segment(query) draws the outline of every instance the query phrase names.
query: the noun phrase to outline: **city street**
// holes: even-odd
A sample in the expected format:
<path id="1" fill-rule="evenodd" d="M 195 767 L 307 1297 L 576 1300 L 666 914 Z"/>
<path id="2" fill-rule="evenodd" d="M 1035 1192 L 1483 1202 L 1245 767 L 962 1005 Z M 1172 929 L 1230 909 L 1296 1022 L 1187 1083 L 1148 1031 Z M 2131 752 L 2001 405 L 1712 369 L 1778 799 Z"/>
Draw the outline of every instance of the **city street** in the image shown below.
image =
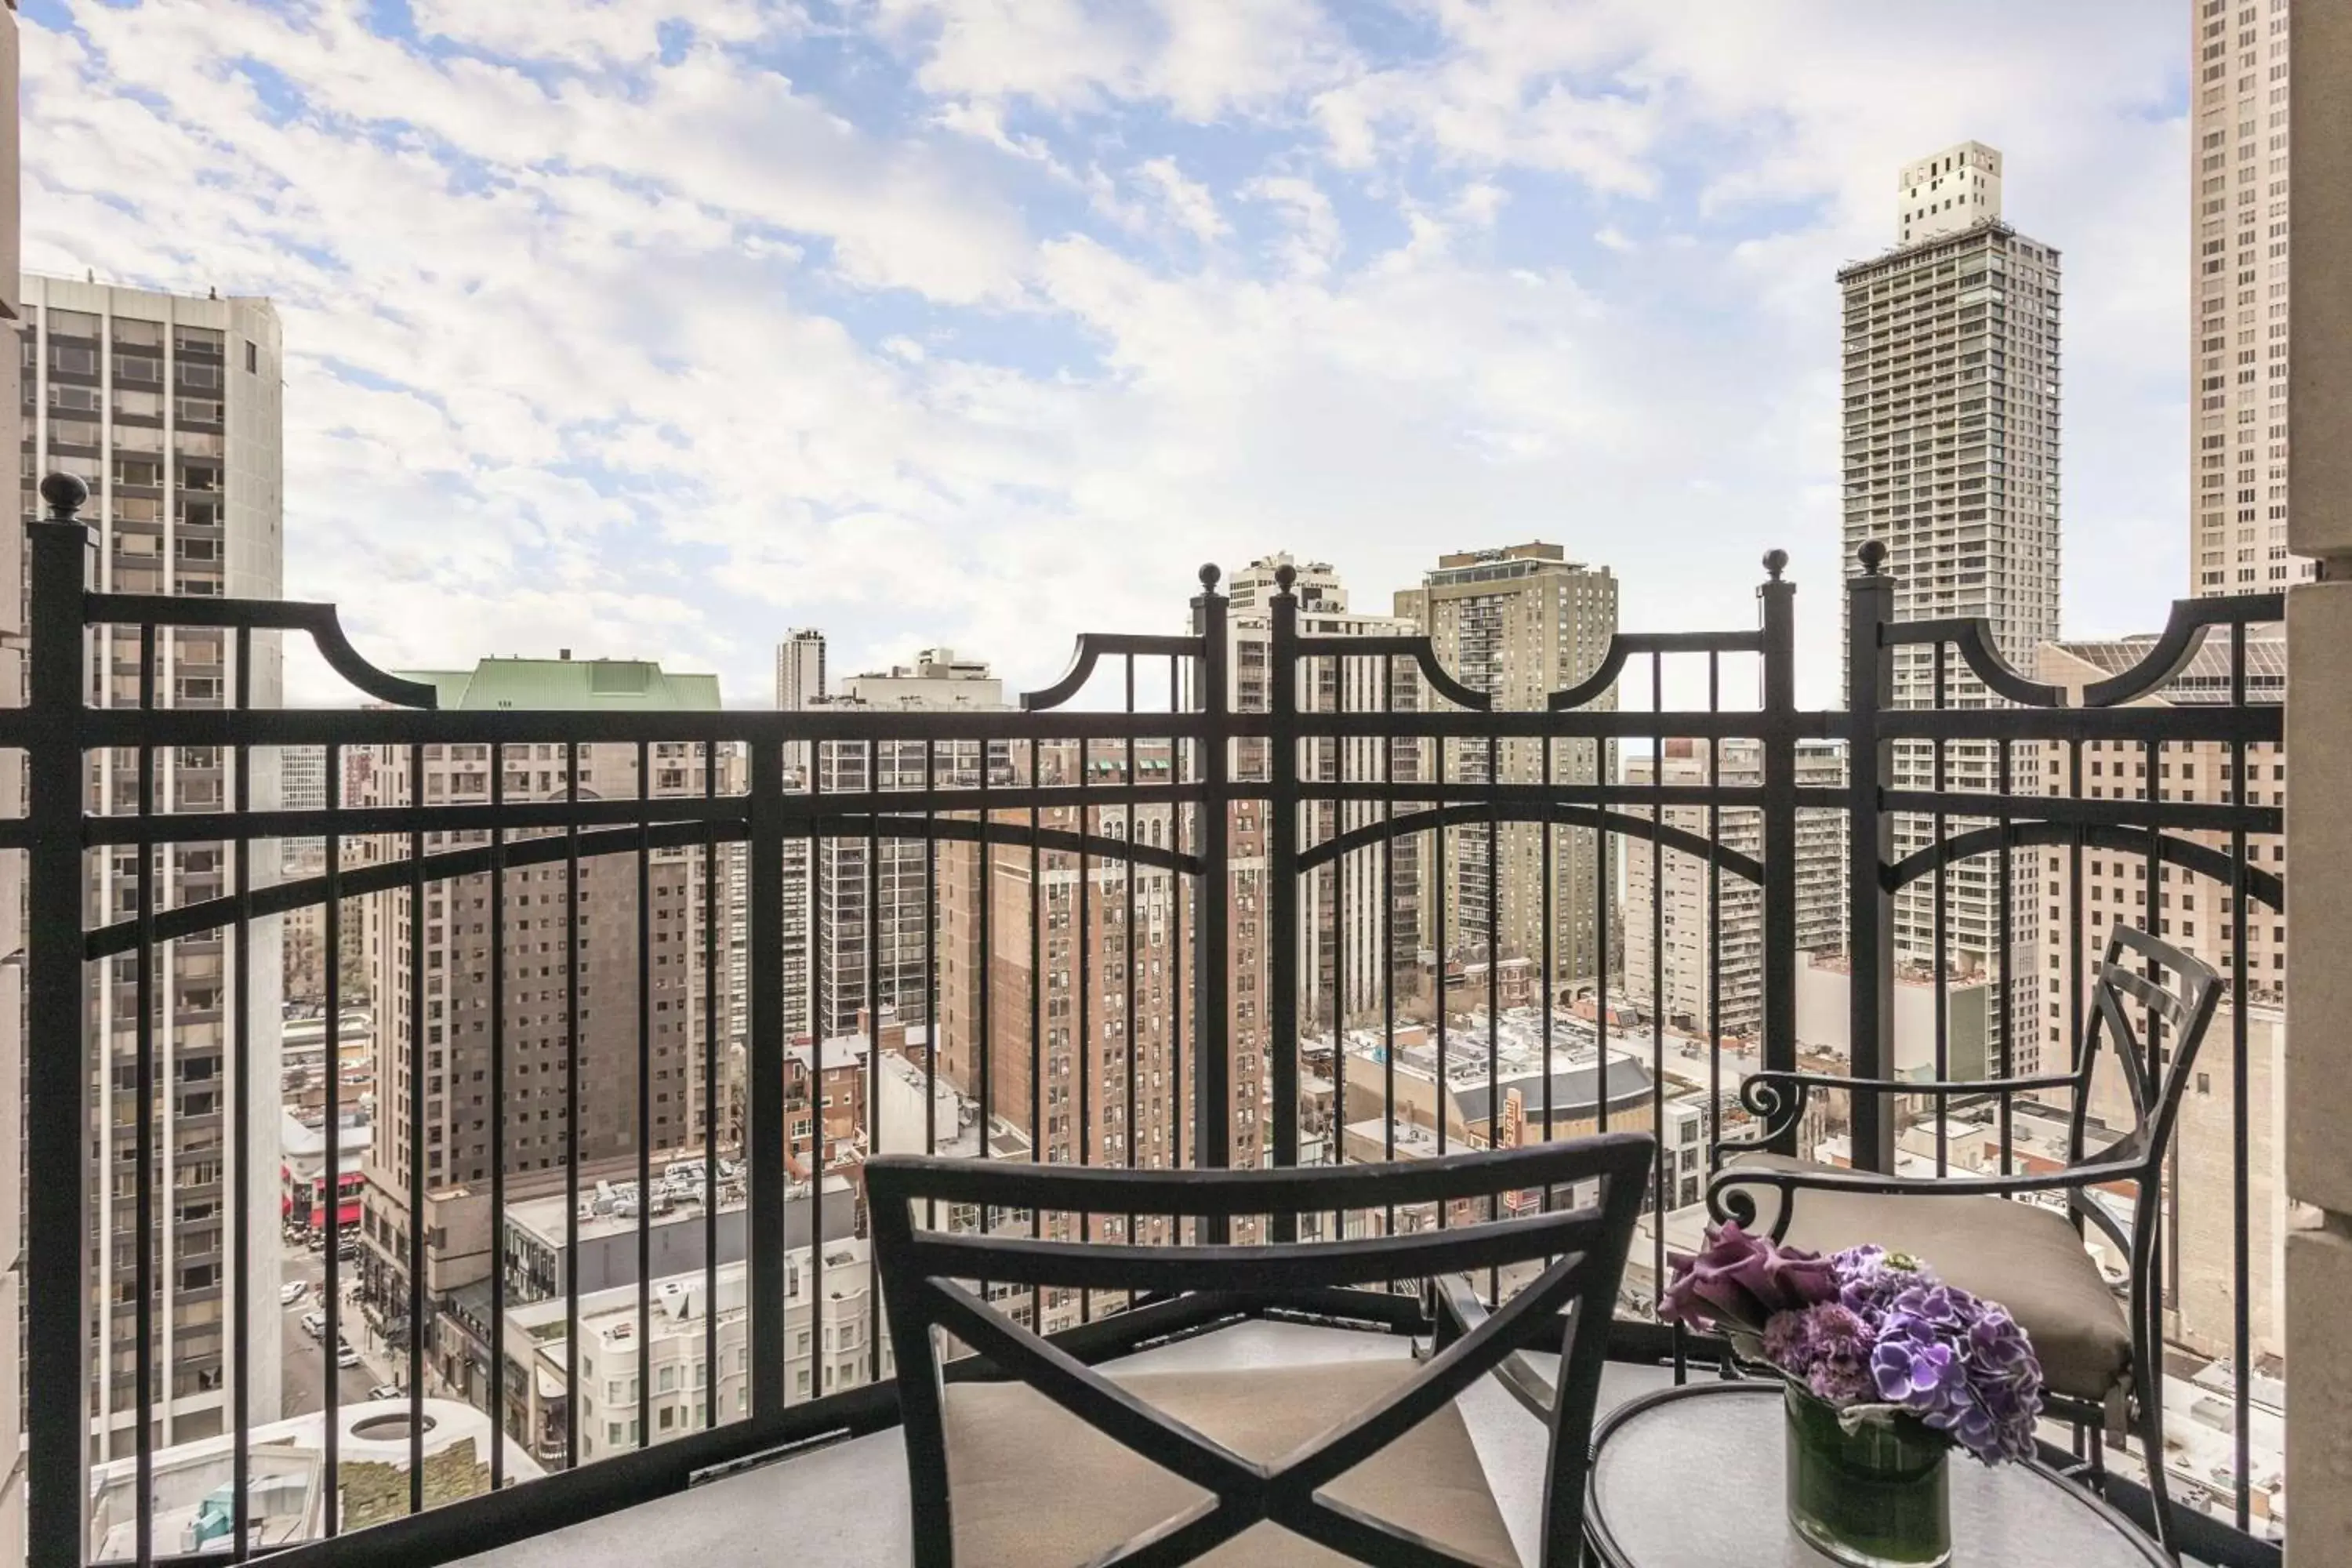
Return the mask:
<path id="1" fill-rule="evenodd" d="M 331 1363 L 321 1341 L 313 1339 L 299 1326 L 302 1316 L 324 1308 L 319 1290 L 324 1275 L 321 1257 L 297 1247 L 290 1248 L 281 1266 L 281 1281 L 304 1280 L 309 1288 L 299 1301 L 283 1307 L 270 1306 L 281 1314 L 282 1358 L 281 1416 L 293 1416 L 320 1410 Z M 334 1372 L 339 1404 L 366 1404 L 369 1389 L 390 1380 L 386 1374 L 363 1361 L 359 1366 Z M 342 1305 L 344 1337 L 357 1346 L 362 1339 L 356 1303 L 347 1296 Z M 346 1285 L 352 1273 L 348 1265 L 343 1272 Z"/>

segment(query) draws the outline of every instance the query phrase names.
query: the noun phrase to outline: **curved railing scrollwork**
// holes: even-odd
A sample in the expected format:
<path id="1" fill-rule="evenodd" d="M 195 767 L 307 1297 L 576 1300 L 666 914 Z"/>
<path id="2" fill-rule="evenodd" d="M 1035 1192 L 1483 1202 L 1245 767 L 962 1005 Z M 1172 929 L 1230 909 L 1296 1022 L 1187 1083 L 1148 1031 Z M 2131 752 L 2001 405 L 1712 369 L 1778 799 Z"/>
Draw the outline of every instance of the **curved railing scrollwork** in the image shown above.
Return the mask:
<path id="1" fill-rule="evenodd" d="M 1059 707 L 1083 689 L 1103 657 L 1198 657 L 1202 640 L 1194 636 L 1085 633 L 1078 637 L 1071 665 L 1063 677 L 1049 687 L 1020 695 L 1019 705 L 1023 711 L 1043 711 Z"/>
<path id="2" fill-rule="evenodd" d="M 2147 655 L 2132 668 L 2084 687 L 2083 700 L 2085 708 L 2120 705 L 2164 686 L 2187 668 L 2201 647 L 2206 633 L 2215 626 L 2277 622 L 2285 618 L 2284 594 L 2174 601 L 2165 627 Z"/>
<path id="3" fill-rule="evenodd" d="M 1930 845 L 1880 870 L 1882 888 L 1890 894 L 1933 872 L 1938 865 L 1950 865 L 1979 855 L 1996 854 L 2004 847 L 2065 847 L 2074 843 L 2078 833 L 2085 847 L 2144 855 L 2152 848 L 2159 860 L 2228 886 L 2240 872 L 2236 860 L 2219 848 L 2143 827 L 2105 824 L 2078 825 L 2030 819 L 1974 829 Z M 2284 909 L 2284 882 L 2276 875 L 2248 864 L 2243 869 L 2247 893 L 2274 910 Z"/>
<path id="4" fill-rule="evenodd" d="M 85 595 L 84 618 L 86 625 L 142 625 L 237 629 L 300 631 L 308 635 L 327 664 L 353 688 L 380 700 L 403 707 L 429 710 L 438 706 L 436 688 L 392 674 L 369 662 L 353 647 L 341 626 L 334 604 L 272 600 L 205 599 L 174 595 L 92 593 Z"/>
<path id="5" fill-rule="evenodd" d="M 1302 637 L 1297 640 L 1296 652 L 1301 659 L 1317 657 L 1412 658 L 1423 679 L 1433 690 L 1458 707 L 1482 711 L 1492 710 L 1492 696 L 1468 687 L 1444 669 L 1436 656 L 1432 639 L 1426 634 L 1354 637 Z"/>
<path id="6" fill-rule="evenodd" d="M 1948 642 L 1956 646 L 1967 666 L 1989 689 L 2014 702 L 2034 707 L 2057 708 L 2066 706 L 2063 689 L 2030 679 L 2008 662 L 1993 644 L 1990 622 L 1983 616 L 1931 619 L 1894 624 L 1884 628 L 1883 647 L 1933 646 Z"/>

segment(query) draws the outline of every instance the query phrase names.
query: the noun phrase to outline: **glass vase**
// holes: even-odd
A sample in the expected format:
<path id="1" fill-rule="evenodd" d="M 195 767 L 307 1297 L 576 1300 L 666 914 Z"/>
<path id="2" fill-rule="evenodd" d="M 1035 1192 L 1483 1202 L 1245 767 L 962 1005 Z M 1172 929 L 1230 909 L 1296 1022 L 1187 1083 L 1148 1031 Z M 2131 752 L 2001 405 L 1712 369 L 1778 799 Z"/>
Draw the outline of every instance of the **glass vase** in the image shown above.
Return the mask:
<path id="1" fill-rule="evenodd" d="M 1848 1568 L 1938 1568 L 1951 1560 L 1948 1440 L 1915 1421 L 1871 1422 L 1847 1433 L 1835 1408 L 1791 1383 L 1786 1392 L 1786 1506 L 1791 1525 L 1811 1546 Z"/>

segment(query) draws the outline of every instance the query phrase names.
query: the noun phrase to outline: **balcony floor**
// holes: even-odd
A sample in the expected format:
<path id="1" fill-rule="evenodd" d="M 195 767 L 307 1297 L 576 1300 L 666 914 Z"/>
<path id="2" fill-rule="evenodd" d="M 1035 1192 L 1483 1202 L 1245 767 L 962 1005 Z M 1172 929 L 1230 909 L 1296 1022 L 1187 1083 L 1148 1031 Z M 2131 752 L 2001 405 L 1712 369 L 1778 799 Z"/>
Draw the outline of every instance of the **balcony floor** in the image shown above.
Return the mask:
<path id="1" fill-rule="evenodd" d="M 895 1429 L 846 1441 L 555 1533 L 467 1559 L 460 1568 L 574 1568 L 583 1562 L 625 1563 L 631 1568 L 709 1568 L 712 1563 L 798 1565 L 818 1562 L 833 1568 L 897 1568 L 910 1559 L 902 1436 Z M 1490 1378 L 1457 1402 L 1523 1561 L 1534 1561 L 1546 1436 L 1541 1426 Z M 1282 1323 L 1251 1322 L 1142 1352 L 1126 1364 L 1162 1368 L 1235 1367 L 1408 1354 L 1410 1342 L 1400 1337 Z M 1602 1380 L 1601 1409 L 1672 1382 L 1666 1369 L 1612 1363 Z"/>

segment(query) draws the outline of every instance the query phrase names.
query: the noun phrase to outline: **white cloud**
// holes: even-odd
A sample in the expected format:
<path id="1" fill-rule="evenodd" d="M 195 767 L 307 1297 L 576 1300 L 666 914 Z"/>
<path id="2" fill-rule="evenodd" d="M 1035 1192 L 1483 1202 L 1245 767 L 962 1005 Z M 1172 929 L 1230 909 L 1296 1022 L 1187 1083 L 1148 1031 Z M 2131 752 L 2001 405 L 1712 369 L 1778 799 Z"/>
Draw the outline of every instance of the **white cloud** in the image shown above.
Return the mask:
<path id="1" fill-rule="evenodd" d="M 1291 547 L 1336 560 L 1365 605 L 1414 579 L 1439 549 L 1547 536 L 1619 569 L 1631 625 L 1743 625 L 1763 548 L 1796 550 L 1816 680 L 1835 667 L 1836 265 L 1888 236 L 1896 163 L 1969 134 L 2005 147 L 2011 215 L 2067 251 L 2068 525 L 2084 614 L 2123 626 L 2155 617 L 2186 530 L 2179 457 L 2186 156 L 2172 100 L 2182 40 L 2128 8 L 1952 4 L 1932 13 L 1620 0 L 1570 5 L 1432 0 L 1405 17 L 1431 41 L 1383 56 L 1337 6 L 1041 0 L 885 0 L 837 9 L 569 0 L 560 8 L 419 4 L 416 17 L 462 52 L 430 54 L 370 32 L 358 0 L 317 0 L 292 16 L 245 0 L 70 1 L 77 37 L 26 22 L 26 254 L 37 268 L 273 296 L 289 339 L 289 591 L 340 600 L 373 657 L 412 665 L 564 646 L 719 668 L 738 695 L 765 691 L 765 642 L 784 624 L 826 624 L 847 668 L 942 641 L 998 660 L 1018 682 L 1049 679 L 1078 628 L 1174 626 L 1199 563 Z M 828 80 L 812 42 L 845 18 L 873 37 L 832 38 L 846 79 Z M 879 94 L 857 72 L 908 72 Z"/>

